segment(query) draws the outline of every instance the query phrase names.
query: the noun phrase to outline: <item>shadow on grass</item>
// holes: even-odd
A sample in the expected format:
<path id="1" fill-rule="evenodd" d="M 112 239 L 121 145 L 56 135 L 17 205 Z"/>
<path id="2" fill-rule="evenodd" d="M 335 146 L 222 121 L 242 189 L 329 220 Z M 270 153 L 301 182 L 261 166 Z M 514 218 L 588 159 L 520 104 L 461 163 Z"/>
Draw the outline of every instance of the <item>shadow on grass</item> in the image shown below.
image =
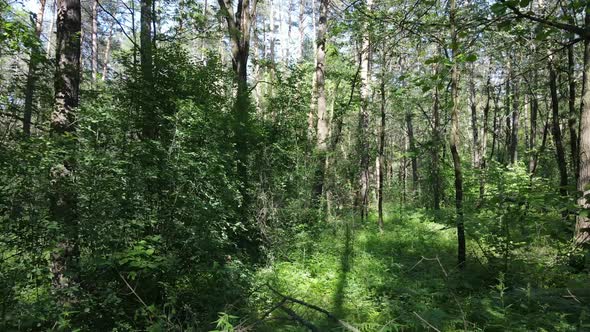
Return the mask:
<path id="1" fill-rule="evenodd" d="M 348 283 L 348 275 L 350 271 L 353 257 L 352 253 L 353 251 L 353 239 L 351 227 L 350 223 L 345 223 L 345 232 L 344 249 L 341 255 L 340 262 L 340 268 L 338 276 L 338 280 L 336 285 L 336 289 L 333 297 L 334 307 L 334 312 L 336 316 L 341 316 L 344 314 L 343 309 L 346 288 Z"/>

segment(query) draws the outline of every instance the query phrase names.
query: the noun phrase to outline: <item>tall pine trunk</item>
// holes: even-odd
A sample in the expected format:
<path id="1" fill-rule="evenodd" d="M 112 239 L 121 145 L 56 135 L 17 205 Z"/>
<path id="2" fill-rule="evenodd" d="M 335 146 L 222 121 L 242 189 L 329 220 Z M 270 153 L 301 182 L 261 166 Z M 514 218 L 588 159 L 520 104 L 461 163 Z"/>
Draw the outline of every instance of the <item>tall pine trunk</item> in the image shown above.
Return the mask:
<path id="1" fill-rule="evenodd" d="M 78 105 L 80 77 L 80 53 L 81 9 L 79 0 L 58 0 L 56 55 L 55 87 L 54 108 L 51 118 L 51 128 L 50 135 L 56 149 L 59 161 L 51 170 L 50 207 L 50 215 L 58 226 L 57 247 L 51 255 L 52 286 L 57 293 L 62 304 L 68 304 L 77 300 L 72 295 L 79 280 L 78 259 L 79 261 L 77 196 L 74 184 L 76 140 L 71 137 L 76 135 L 76 109 Z"/>
<path id="2" fill-rule="evenodd" d="M 326 40 L 327 24 L 328 0 L 321 0 L 320 3 L 319 13 L 320 13 L 317 31 L 316 46 L 315 88 L 317 100 L 316 111 L 317 109 L 317 127 L 316 131 L 317 135 L 316 150 L 317 156 L 315 174 L 315 180 L 313 192 L 313 197 L 314 205 L 318 207 L 324 190 L 325 165 L 327 149 L 328 127 L 328 123 L 326 105 L 325 78 L 326 60 Z"/>
<path id="3" fill-rule="evenodd" d="M 357 201 L 361 222 L 367 217 L 368 213 L 369 189 L 370 184 L 369 161 L 369 115 L 370 79 L 370 65 L 371 49 L 370 36 L 366 22 L 363 28 L 361 56 L 361 86 L 358 131 L 359 174 L 358 182 Z M 366 5 L 369 12 L 371 10 L 372 0 L 368 0 Z"/>
<path id="4" fill-rule="evenodd" d="M 92 7 L 92 19 L 91 42 L 92 46 L 91 48 L 92 52 L 91 69 L 91 76 L 93 83 L 97 81 L 98 69 L 98 13 L 97 9 L 98 5 L 98 0 L 93 0 Z"/>
<path id="5" fill-rule="evenodd" d="M 590 208 L 585 195 L 590 194 L 590 98 L 590 40 L 586 39 L 584 42 L 583 80 L 582 95 L 582 101 L 580 123 L 579 168 L 579 174 L 577 186 L 577 190 L 583 194 L 577 201 L 581 208 L 586 209 Z M 581 215 L 577 216 L 574 238 L 577 243 L 581 244 L 589 242 L 590 238 L 590 220 L 587 216 Z M 585 27 L 590 29 L 590 4 L 586 5 Z"/>

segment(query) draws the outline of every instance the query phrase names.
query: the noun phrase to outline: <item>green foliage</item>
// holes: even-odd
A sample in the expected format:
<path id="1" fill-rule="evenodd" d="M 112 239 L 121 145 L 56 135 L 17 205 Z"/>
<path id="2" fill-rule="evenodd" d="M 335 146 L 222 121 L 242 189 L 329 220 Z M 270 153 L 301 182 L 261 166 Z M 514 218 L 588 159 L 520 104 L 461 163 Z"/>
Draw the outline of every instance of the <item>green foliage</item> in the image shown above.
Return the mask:
<path id="1" fill-rule="evenodd" d="M 256 278 L 261 286 L 251 298 L 261 314 L 281 299 L 262 285 L 267 281 L 283 293 L 326 309 L 362 331 L 419 331 L 427 328 L 425 321 L 443 331 L 499 331 L 503 330 L 520 331 L 539 329 L 565 331 L 575 331 L 579 324 L 588 324 L 588 319 L 582 304 L 574 301 L 563 301 L 562 293 L 567 292 L 566 287 L 572 287 L 579 300 L 590 294 L 577 285 L 579 278 L 572 274 L 563 274 L 564 262 L 550 266 L 544 265 L 544 270 L 536 270 L 537 263 L 525 259 L 527 252 L 517 251 L 510 259 L 522 265 L 522 271 L 497 272 L 492 265 L 477 263 L 487 258 L 484 253 L 474 249 L 470 254 L 468 270 L 461 272 L 455 268 L 454 231 L 435 222 L 421 210 L 406 211 L 402 210 L 401 214 L 387 214 L 385 232 L 380 234 L 373 225 L 354 225 L 347 221 L 337 221 L 325 226 L 318 232 L 301 232 L 284 258 L 270 266 L 259 271 Z M 325 331 L 339 328 L 327 319 L 321 314 L 300 305 L 292 308 Z M 277 310 L 272 313 L 268 323 L 256 327 L 261 331 L 302 331 L 306 330 L 282 324 L 283 314 Z M 551 253 L 536 251 L 546 244 L 533 249 L 540 259 L 552 260 Z M 474 248 L 479 245 L 471 239 L 467 247 Z M 389 206 L 387 211 L 400 211 L 397 207 Z"/>

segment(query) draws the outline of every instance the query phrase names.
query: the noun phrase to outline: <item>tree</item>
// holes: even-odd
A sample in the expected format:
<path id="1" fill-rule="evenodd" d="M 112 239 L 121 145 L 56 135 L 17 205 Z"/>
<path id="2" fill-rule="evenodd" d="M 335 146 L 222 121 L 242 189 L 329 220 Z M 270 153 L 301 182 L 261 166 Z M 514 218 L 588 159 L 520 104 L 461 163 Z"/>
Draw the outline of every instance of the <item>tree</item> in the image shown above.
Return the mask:
<path id="1" fill-rule="evenodd" d="M 459 153 L 460 135 L 458 105 L 459 101 L 458 94 L 459 84 L 458 51 L 458 47 L 456 19 L 456 0 L 450 0 L 449 11 L 449 19 L 451 39 L 452 62 L 451 75 L 451 102 L 452 106 L 451 115 L 451 129 L 450 146 L 452 155 L 455 179 L 455 196 L 456 218 L 458 249 L 458 264 L 460 268 L 464 268 L 466 264 L 466 251 L 465 236 L 463 216 L 463 181 L 461 165 L 461 158 Z"/>
<path id="2" fill-rule="evenodd" d="M 567 171 L 567 167 L 560 126 L 559 111 L 559 104 L 557 92 L 557 75 L 554 68 L 553 57 L 551 54 L 548 61 L 549 81 L 551 99 L 552 119 L 552 134 L 556 150 L 556 154 L 560 178 L 560 188 L 559 190 L 562 196 L 567 196 L 567 191 L 568 180 Z"/>
<path id="3" fill-rule="evenodd" d="M 76 300 L 71 295 L 71 291 L 78 281 L 78 256 L 79 258 L 77 195 L 74 187 L 76 163 L 74 155 L 77 144 L 75 136 L 77 128 L 76 119 L 76 110 L 78 106 L 80 78 L 80 51 L 81 9 L 80 0 L 58 0 L 56 51 L 56 61 L 54 110 L 51 117 L 51 136 L 59 161 L 51 170 L 50 210 L 51 216 L 58 226 L 60 231 L 56 250 L 52 253 L 51 270 L 53 276 L 52 283 L 55 290 L 61 293 L 62 304 Z"/>
<path id="4" fill-rule="evenodd" d="M 33 110 L 34 95 L 37 76 L 37 68 L 41 55 L 41 49 L 40 40 L 43 24 L 43 19 L 45 8 L 46 0 L 40 0 L 39 10 L 35 18 L 35 35 L 38 41 L 33 46 L 31 50 L 31 55 L 29 61 L 29 65 L 27 77 L 23 121 L 23 131 L 26 136 L 30 136 L 31 132 L 31 121 Z"/>
<path id="5" fill-rule="evenodd" d="M 248 165 L 248 148 L 249 104 L 249 91 L 247 79 L 247 69 L 250 45 L 251 23 L 253 18 L 256 14 L 257 4 L 258 0 L 237 0 L 235 15 L 231 14 L 230 10 L 232 7 L 231 2 L 227 0 L 218 0 L 222 15 L 226 18 L 227 27 L 231 44 L 232 66 L 235 76 L 235 80 L 237 85 L 236 96 L 236 100 L 234 104 L 234 136 L 236 151 L 237 172 L 242 184 L 240 190 L 243 198 L 247 201 Z M 245 202 L 243 206 L 247 206 L 247 202 Z"/>
<path id="6" fill-rule="evenodd" d="M 318 205 L 324 189 L 325 165 L 326 160 L 328 132 L 328 123 L 326 105 L 325 78 L 326 68 L 326 40 L 327 26 L 328 0 L 320 0 L 319 19 L 317 30 L 316 47 L 315 89 L 317 100 L 317 104 L 316 108 L 317 112 L 317 132 L 316 153 L 318 158 L 315 173 L 315 177 L 312 200 Z"/>
<path id="7" fill-rule="evenodd" d="M 579 165 L 579 171 L 577 187 L 582 196 L 578 200 L 578 204 L 584 209 L 588 209 L 587 195 L 590 194 L 590 101 L 590 37 L 587 37 L 584 41 L 583 81 L 582 98 L 582 108 L 580 120 Z M 578 215 L 577 218 L 574 237 L 576 242 L 580 244 L 586 243 L 590 241 L 590 219 L 583 215 Z M 590 4 L 586 4 L 585 25 L 586 29 L 590 29 Z"/>
<path id="8" fill-rule="evenodd" d="M 362 221 L 368 217 L 369 193 L 370 189 L 369 156 L 369 100 L 371 92 L 370 82 L 371 72 L 371 46 L 369 26 L 365 21 L 362 32 L 362 47 L 360 51 L 361 73 L 360 71 L 361 80 L 361 84 L 359 116 L 358 132 L 359 176 L 358 183 L 357 202 L 360 215 Z M 372 4 L 372 0 L 368 0 L 366 4 L 367 11 L 371 11 Z"/>
<path id="9" fill-rule="evenodd" d="M 92 50 L 91 73 L 92 81 L 95 82 L 97 81 L 98 71 L 98 9 L 97 11 L 98 4 L 98 0 L 93 0 L 92 7 L 92 20 L 91 41 L 92 45 L 91 50 Z"/>
<path id="10" fill-rule="evenodd" d="M 153 73 L 153 46 L 152 29 L 153 23 L 152 0 L 140 0 L 140 55 L 141 77 L 143 83 L 150 92 L 153 87 L 154 80 Z M 157 134 L 157 125 L 156 113 L 153 101 L 151 99 L 151 94 L 147 93 L 140 101 L 143 118 L 142 125 L 142 134 L 145 139 L 155 139 Z"/>
<path id="11" fill-rule="evenodd" d="M 380 78 L 381 80 L 379 88 L 380 98 L 380 113 L 378 149 L 378 158 L 377 156 L 378 168 L 377 196 L 378 202 L 378 224 L 380 231 L 383 231 L 384 222 L 383 217 L 384 176 L 385 171 L 385 152 L 386 120 L 386 72 L 388 65 L 386 58 L 386 52 L 383 50 L 382 57 L 382 66 Z"/>

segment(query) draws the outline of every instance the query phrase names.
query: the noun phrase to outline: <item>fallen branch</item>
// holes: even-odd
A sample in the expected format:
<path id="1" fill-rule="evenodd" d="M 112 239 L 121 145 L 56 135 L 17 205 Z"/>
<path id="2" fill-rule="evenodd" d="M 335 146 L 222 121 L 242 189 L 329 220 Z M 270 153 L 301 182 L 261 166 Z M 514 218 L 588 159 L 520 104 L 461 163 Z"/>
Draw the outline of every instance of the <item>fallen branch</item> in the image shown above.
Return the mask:
<path id="1" fill-rule="evenodd" d="M 325 309 L 298 299 L 282 294 L 267 283 L 267 287 L 273 292 L 284 299 L 291 302 L 296 303 L 325 314 L 331 320 L 338 323 L 347 330 L 353 332 L 361 332 L 357 328 L 346 322 L 338 318 L 333 314 Z"/>
<path id="2" fill-rule="evenodd" d="M 320 332 L 320 331 L 315 325 L 298 315 L 292 310 L 289 308 L 285 306 L 281 305 L 280 308 L 282 310 L 288 315 L 296 321 L 307 327 L 310 331 L 315 332 Z"/>
<path id="3" fill-rule="evenodd" d="M 251 324 L 248 325 L 249 328 L 252 328 L 263 321 L 264 320 L 274 311 L 282 306 L 286 303 L 287 299 L 283 299 L 268 310 L 258 319 Z"/>

